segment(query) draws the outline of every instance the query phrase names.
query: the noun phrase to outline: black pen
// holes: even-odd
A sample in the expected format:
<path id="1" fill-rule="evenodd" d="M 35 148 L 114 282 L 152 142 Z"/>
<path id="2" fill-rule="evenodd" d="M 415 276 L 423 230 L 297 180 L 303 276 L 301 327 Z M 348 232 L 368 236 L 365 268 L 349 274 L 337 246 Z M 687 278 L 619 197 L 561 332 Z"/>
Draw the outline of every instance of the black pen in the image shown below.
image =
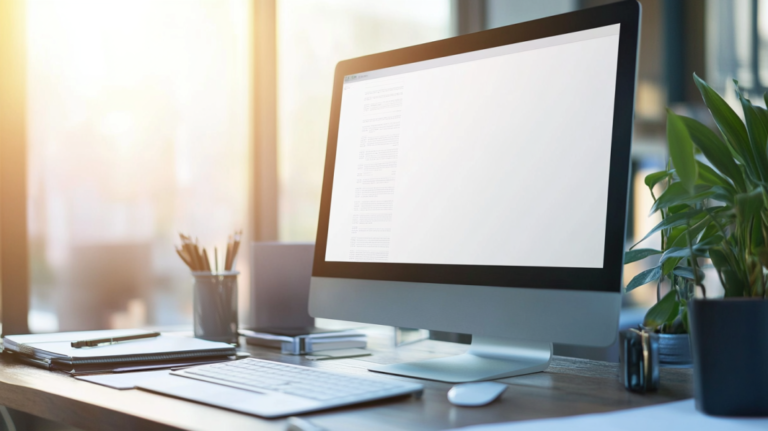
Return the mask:
<path id="1" fill-rule="evenodd" d="M 148 333 L 119 337 L 103 338 L 71 342 L 71 347 L 75 348 L 90 347 L 95 347 L 105 345 L 112 345 L 120 342 L 157 337 L 161 335 L 159 332 L 151 332 L 153 333 Z"/>

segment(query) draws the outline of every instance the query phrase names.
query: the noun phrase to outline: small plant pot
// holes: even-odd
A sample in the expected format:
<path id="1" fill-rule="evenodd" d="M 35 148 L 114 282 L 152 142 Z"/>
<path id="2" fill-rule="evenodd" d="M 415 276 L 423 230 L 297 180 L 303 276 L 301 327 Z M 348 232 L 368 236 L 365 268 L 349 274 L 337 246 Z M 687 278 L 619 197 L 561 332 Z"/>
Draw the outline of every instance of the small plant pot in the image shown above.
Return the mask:
<path id="1" fill-rule="evenodd" d="M 697 409 L 706 414 L 720 416 L 768 416 L 768 300 L 741 298 L 732 298 L 717 300 L 693 300 L 689 309 L 692 350 L 694 366 L 694 392 Z"/>
<path id="2" fill-rule="evenodd" d="M 693 361 L 691 351 L 689 334 L 666 334 L 656 333 L 659 337 L 659 362 L 662 366 L 683 368 L 691 366 Z M 648 332 L 654 331 L 640 324 L 637 329 Z"/>
<path id="3" fill-rule="evenodd" d="M 692 360 L 689 334 L 659 334 L 659 360 L 660 364 L 675 367 L 684 367 L 692 365 Z"/>

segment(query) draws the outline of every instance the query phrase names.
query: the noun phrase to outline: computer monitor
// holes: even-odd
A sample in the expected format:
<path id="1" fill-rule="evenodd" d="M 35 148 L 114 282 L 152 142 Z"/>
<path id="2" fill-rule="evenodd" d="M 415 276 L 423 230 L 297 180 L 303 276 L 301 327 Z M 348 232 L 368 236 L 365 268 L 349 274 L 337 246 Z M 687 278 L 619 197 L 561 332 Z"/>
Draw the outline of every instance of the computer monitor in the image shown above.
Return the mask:
<path id="1" fill-rule="evenodd" d="M 449 382 L 479 381 L 541 371 L 549 366 L 553 342 L 605 347 L 616 339 L 620 306 L 640 7 L 634 0 L 617 3 L 340 62 L 336 68 L 318 229 L 308 311 L 315 317 L 473 334 L 472 344 L 467 354 L 418 362 L 374 367 L 370 370 Z"/>

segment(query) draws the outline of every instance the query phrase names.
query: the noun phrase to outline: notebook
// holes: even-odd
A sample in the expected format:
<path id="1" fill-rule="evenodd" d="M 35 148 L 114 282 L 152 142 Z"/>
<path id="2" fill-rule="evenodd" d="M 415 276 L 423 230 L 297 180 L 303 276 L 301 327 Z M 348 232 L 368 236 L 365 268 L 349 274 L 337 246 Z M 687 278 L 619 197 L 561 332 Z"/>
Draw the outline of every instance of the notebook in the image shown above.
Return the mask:
<path id="1" fill-rule="evenodd" d="M 188 337 L 164 334 L 157 337 L 123 342 L 111 345 L 85 348 L 71 348 L 72 341 L 135 335 L 149 332 L 140 330 L 103 330 L 97 331 L 65 332 L 61 333 L 12 335 L 3 337 L 5 349 L 17 355 L 26 362 L 43 367 L 73 372 L 78 368 L 114 368 L 131 364 L 143 364 L 170 361 L 193 361 L 204 358 L 232 356 L 236 354 L 235 348 L 229 344 Z"/>

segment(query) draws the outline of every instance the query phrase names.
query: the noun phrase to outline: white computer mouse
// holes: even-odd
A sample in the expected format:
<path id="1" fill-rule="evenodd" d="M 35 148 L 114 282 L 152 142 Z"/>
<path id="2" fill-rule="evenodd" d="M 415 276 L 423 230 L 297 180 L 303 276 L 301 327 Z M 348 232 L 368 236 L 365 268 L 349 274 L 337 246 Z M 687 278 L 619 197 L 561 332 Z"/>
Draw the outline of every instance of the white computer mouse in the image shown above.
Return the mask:
<path id="1" fill-rule="evenodd" d="M 491 382 L 478 382 L 476 383 L 468 383 L 456 385 L 451 388 L 448 393 L 448 399 L 452 404 L 460 406 L 483 406 L 497 399 L 507 388 L 506 384 Z"/>

